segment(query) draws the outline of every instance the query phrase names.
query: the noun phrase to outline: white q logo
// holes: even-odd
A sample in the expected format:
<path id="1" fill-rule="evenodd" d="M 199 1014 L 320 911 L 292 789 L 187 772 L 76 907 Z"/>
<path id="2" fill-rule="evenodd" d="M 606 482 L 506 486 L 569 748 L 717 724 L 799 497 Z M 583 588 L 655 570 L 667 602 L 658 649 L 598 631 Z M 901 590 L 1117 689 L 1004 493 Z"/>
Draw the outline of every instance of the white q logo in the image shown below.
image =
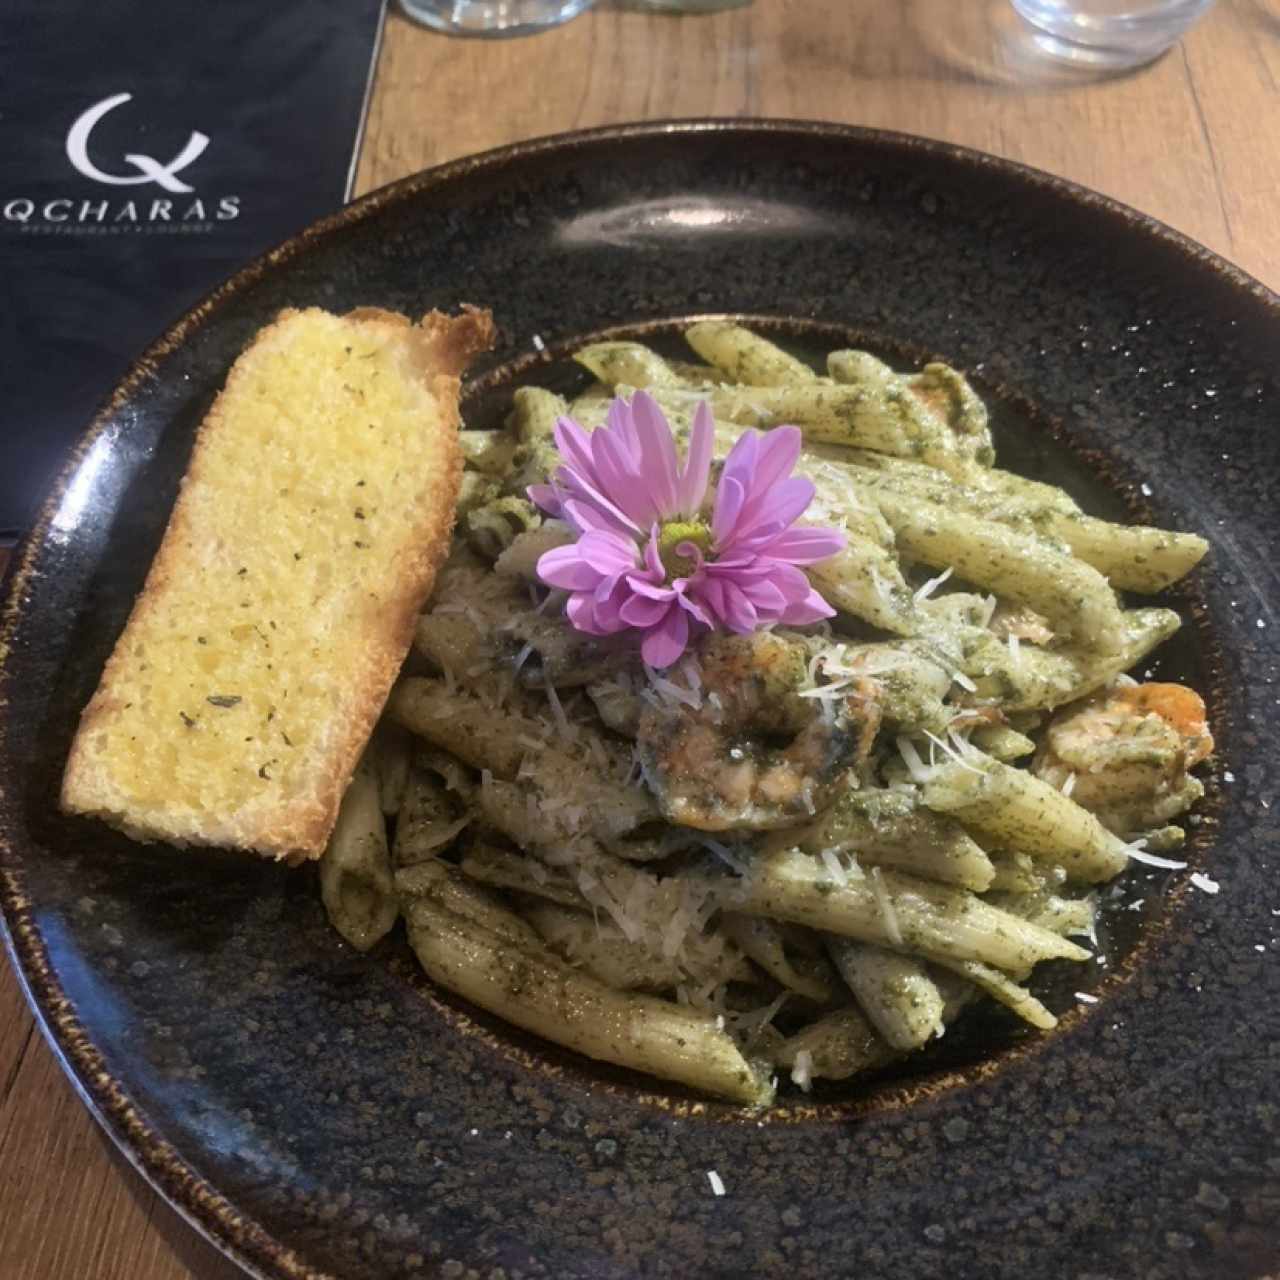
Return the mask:
<path id="1" fill-rule="evenodd" d="M 209 142 L 209 137 L 194 130 L 182 151 L 165 166 L 151 157 L 130 152 L 123 157 L 139 171 L 136 175 L 120 176 L 103 172 L 90 160 L 87 149 L 90 133 L 99 120 L 116 107 L 131 100 L 132 94 L 121 93 L 102 100 L 81 114 L 71 127 L 66 140 L 66 152 L 69 160 L 80 173 L 101 183 L 120 186 L 155 182 L 167 191 L 178 193 L 192 192 L 193 188 L 173 175 L 188 166 L 203 153 Z"/>

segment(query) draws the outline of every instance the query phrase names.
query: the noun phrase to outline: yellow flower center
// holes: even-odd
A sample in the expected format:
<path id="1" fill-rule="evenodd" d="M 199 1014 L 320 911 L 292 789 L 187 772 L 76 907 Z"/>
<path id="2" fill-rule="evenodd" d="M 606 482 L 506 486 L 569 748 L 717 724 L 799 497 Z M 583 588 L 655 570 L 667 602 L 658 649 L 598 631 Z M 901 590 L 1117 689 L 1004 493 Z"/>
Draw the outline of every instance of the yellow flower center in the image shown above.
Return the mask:
<path id="1" fill-rule="evenodd" d="M 710 527 L 700 521 L 673 521 L 660 526 L 658 538 L 658 549 L 660 558 L 667 571 L 668 581 L 692 576 L 700 562 L 698 558 L 687 553 L 688 549 L 685 544 L 691 544 L 705 557 L 709 554 L 712 543 L 712 535 Z"/>

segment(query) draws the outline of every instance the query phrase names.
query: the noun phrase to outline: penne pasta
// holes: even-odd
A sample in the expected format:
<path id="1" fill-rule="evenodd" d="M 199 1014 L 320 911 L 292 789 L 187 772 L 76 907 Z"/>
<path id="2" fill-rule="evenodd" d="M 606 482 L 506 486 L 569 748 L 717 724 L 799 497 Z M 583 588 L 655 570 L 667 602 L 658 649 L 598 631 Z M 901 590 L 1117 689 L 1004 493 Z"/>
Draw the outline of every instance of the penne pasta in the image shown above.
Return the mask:
<path id="1" fill-rule="evenodd" d="M 876 869 L 884 884 L 883 897 L 873 889 L 870 876 L 837 884 L 819 861 L 792 850 L 763 857 L 739 883 L 718 889 L 722 902 L 736 910 L 788 921 L 846 937 L 928 957 L 943 956 L 978 960 L 1016 973 L 1043 960 L 1056 958 L 1087 959 L 1084 949 L 995 907 L 966 891 L 921 880 L 893 871 Z"/>
<path id="2" fill-rule="evenodd" d="M 549 444 L 553 437 L 557 420 L 568 413 L 569 406 L 563 398 L 543 388 L 526 386 L 515 389 L 513 396 L 513 409 L 510 426 L 520 445 L 529 446 Z"/>
<path id="3" fill-rule="evenodd" d="M 763 847 L 775 851 L 794 846 L 809 854 L 820 854 L 823 850 L 852 854 L 860 864 L 892 866 L 932 880 L 981 893 L 993 885 L 994 869 L 991 860 L 956 821 L 922 807 L 915 789 L 893 790 L 859 789 L 848 792 L 810 826 L 770 836 Z"/>
<path id="4" fill-rule="evenodd" d="M 1026 604 L 1048 618 L 1058 632 L 1081 639 L 1087 636 L 1090 647 L 1104 653 L 1117 653 L 1124 644 L 1124 621 L 1113 589 L 1095 568 L 998 523 L 919 499 L 878 490 L 874 500 L 893 529 L 899 551 L 935 569 L 950 569 L 978 587 Z"/>
<path id="5" fill-rule="evenodd" d="M 490 771 L 496 777 L 513 779 L 529 749 L 520 740 L 541 738 L 543 725 L 516 712 L 499 711 L 473 694 L 450 688 L 444 681 L 413 676 L 401 681 L 392 691 L 387 704 L 387 712 L 394 721 L 435 746 L 451 752 L 473 768 Z"/>
<path id="6" fill-rule="evenodd" d="M 923 802 L 932 809 L 958 817 L 966 826 L 1008 848 L 1016 848 L 1037 858 L 1063 867 L 1072 879 L 1096 882 L 1113 878 L 1128 866 L 1128 845 L 1101 825 L 1097 818 L 1034 774 L 991 760 L 982 760 L 975 752 L 971 758 L 944 763 L 923 787 Z"/>
<path id="7" fill-rule="evenodd" d="M 1049 1030 L 1057 1026 L 1057 1018 L 1027 990 L 998 969 L 973 961 L 955 961 L 948 959 L 935 960 L 1009 1008 L 1025 1021 L 1042 1030 Z"/>
<path id="8" fill-rule="evenodd" d="M 540 943 L 538 949 L 512 945 L 512 938 L 441 908 L 429 897 L 405 899 L 405 916 L 411 944 L 424 970 L 433 980 L 508 1021 L 587 1056 L 671 1080 L 747 1105 L 760 1106 L 772 1100 L 772 1090 L 762 1072 L 752 1066 L 711 1016 L 656 997 L 617 991 L 592 977 L 568 967 Z"/>
<path id="9" fill-rule="evenodd" d="M 1041 1031 L 1057 1020 L 1030 988 L 1041 961 L 1090 959 L 1077 937 L 1095 938 L 1095 885 L 1126 870 L 1132 847 L 1103 823 L 1165 849 L 1183 837 L 1169 822 L 1204 792 L 1189 770 L 1213 746 L 1201 701 L 1179 685 L 1123 691 L 1127 673 L 1180 626 L 1171 609 L 1123 609 L 1116 591 L 1161 592 L 1199 563 L 1207 544 L 1195 535 L 1106 522 L 1089 515 L 1062 489 L 996 468 L 987 410 L 963 374 L 938 361 L 904 374 L 865 351 L 830 352 L 826 375 L 734 321 L 706 320 L 686 330 L 696 360 L 671 359 L 636 341 L 601 341 L 580 350 L 573 401 L 540 387 L 517 388 L 504 431 L 460 430 L 465 467 L 454 545 L 415 630 L 414 653 L 352 782 L 319 876 L 332 922 L 357 948 L 372 946 L 402 914 L 418 961 L 433 981 L 520 1027 L 584 1054 L 754 1108 L 772 1098 L 774 1067 L 800 1086 L 877 1070 L 939 1038 L 971 1001 L 989 996 Z M 552 480 L 569 503 L 557 519 L 535 505 L 526 490 Z M 756 433 L 789 423 L 800 431 L 769 442 Z M 1116 776 L 1092 770 L 1104 747 Z M 1108 686 L 1107 696 L 1046 715 Z"/>
<path id="10" fill-rule="evenodd" d="M 442 780 L 431 770 L 414 765 L 408 777 L 396 823 L 391 862 L 397 868 L 408 867 L 439 856 L 444 852 L 471 822 L 471 814 L 451 794 Z"/>
<path id="11" fill-rule="evenodd" d="M 398 916 L 385 823 L 379 797 L 378 780 L 368 757 L 359 764 L 343 798 L 335 827 L 319 864 L 321 895 L 329 920 L 337 930 L 356 950 L 367 951 L 391 930 Z"/>
<path id="12" fill-rule="evenodd" d="M 882 1067 L 893 1061 L 898 1055 L 879 1035 L 861 1012 L 851 1006 L 824 1016 L 787 1039 L 774 1050 L 773 1058 L 778 1065 L 791 1070 L 793 1080 L 798 1078 L 806 1085 L 810 1078 L 841 1080 Z"/>
<path id="13" fill-rule="evenodd" d="M 755 386 L 773 386 L 793 382 L 815 382 L 818 376 L 808 365 L 787 353 L 775 344 L 740 326 L 727 322 L 708 321 L 692 325 L 685 332 L 685 337 L 696 353 L 714 367 L 725 381 Z"/>
<path id="14" fill-rule="evenodd" d="M 771 920 L 726 911 L 721 917 L 721 928 L 743 953 L 783 987 L 815 1003 L 826 1005 L 834 999 L 835 989 L 828 975 L 812 963 L 805 963 L 803 958 L 787 956 L 783 931 Z"/>
<path id="15" fill-rule="evenodd" d="M 860 1007 L 883 1038 L 894 1049 L 905 1052 L 918 1048 L 943 1031 L 944 999 L 922 961 L 878 947 L 830 935 L 827 940 L 828 951 L 839 973 L 856 998 Z"/>
<path id="16" fill-rule="evenodd" d="M 682 379 L 659 355 L 641 344 L 630 342 L 601 342 L 585 347 L 575 353 L 574 359 L 609 388 L 653 389 L 682 386 Z"/>
<path id="17" fill-rule="evenodd" d="M 651 950 L 641 943 L 629 939 L 613 921 L 601 921 L 587 911 L 576 910 L 538 898 L 523 905 L 522 914 L 531 923 L 548 947 L 566 962 L 585 971 L 614 989 L 657 993 L 671 991 L 689 981 L 712 986 L 731 980 L 742 981 L 751 978 L 750 967 L 726 934 L 718 949 L 692 966 Z"/>
<path id="18" fill-rule="evenodd" d="M 504 431 L 461 430 L 458 434 L 465 465 L 470 468 L 488 475 L 501 477 L 509 470 L 513 462 L 519 443 L 514 436 Z"/>
<path id="19" fill-rule="evenodd" d="M 541 556 L 572 541 L 573 535 L 569 528 L 558 521 L 546 521 L 536 529 L 527 529 L 517 534 L 495 561 L 494 568 L 496 573 L 505 577 L 517 578 L 530 583 L 538 582 L 537 564 Z"/>

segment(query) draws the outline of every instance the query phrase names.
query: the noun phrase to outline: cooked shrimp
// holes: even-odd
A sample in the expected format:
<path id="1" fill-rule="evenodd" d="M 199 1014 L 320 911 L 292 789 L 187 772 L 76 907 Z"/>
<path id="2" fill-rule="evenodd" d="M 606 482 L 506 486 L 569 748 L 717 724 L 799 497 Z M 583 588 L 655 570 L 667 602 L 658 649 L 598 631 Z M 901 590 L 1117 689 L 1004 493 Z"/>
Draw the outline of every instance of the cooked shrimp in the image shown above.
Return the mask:
<path id="1" fill-rule="evenodd" d="M 1056 787 L 1071 787 L 1071 797 L 1118 834 L 1129 835 L 1159 826 L 1188 808 L 1203 795 L 1203 785 L 1188 772 L 1212 753 L 1214 743 L 1207 725 L 1204 703 L 1195 691 L 1174 683 L 1152 683 L 1118 687 L 1102 691 L 1061 711 L 1049 724 L 1045 745 L 1033 764 L 1033 771 Z"/>
<path id="2" fill-rule="evenodd" d="M 638 738 L 647 779 L 665 816 L 673 822 L 704 830 L 768 829 L 804 823 L 848 786 L 875 733 L 867 730 L 868 719 L 877 715 L 875 705 L 852 696 L 824 708 L 818 700 L 799 696 L 807 680 L 808 650 L 802 641 L 759 631 L 749 636 L 712 636 L 700 652 L 702 697 L 699 707 L 658 705 L 648 708 L 642 718 Z"/>

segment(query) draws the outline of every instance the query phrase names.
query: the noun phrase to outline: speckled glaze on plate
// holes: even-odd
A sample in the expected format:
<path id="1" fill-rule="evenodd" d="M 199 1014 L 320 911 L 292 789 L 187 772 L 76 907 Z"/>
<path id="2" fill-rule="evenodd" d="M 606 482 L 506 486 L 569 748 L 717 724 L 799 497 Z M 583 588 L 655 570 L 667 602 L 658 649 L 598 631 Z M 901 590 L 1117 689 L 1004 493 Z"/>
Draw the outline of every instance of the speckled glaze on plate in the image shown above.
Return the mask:
<path id="1" fill-rule="evenodd" d="M 9 573 L 0 674 L 0 892 L 14 956 L 46 1031 L 85 1100 L 139 1168 L 191 1221 L 255 1274 L 276 1277 L 858 1277 L 1249 1278 L 1280 1270 L 1280 979 L 1276 679 L 1280 302 L 1256 282 L 1162 226 L 1079 188 L 969 151 L 901 136 L 810 124 L 697 122 L 620 128 L 536 142 L 443 167 L 374 194 L 244 271 L 146 353 L 87 433 Z M 420 980 L 398 935 L 364 958 L 341 946 L 325 925 L 313 876 L 222 855 L 142 847 L 56 812 L 57 783 L 71 733 L 158 542 L 196 426 L 238 349 L 282 306 L 375 304 L 412 312 L 466 301 L 494 309 L 502 342 L 476 373 L 471 412 L 483 421 L 515 376 L 557 381 L 576 340 L 609 329 L 669 331 L 669 320 L 716 312 L 756 316 L 802 351 L 851 337 L 905 357 L 940 355 L 970 372 L 995 405 L 1004 459 L 1069 484 L 1099 510 L 1203 532 L 1214 544 L 1208 564 L 1173 598 L 1190 623 L 1164 664 L 1206 688 L 1220 750 L 1189 856 L 1222 885 L 1216 897 L 1187 886 L 1187 873 L 1138 872 L 1112 905 L 1108 963 L 1046 976 L 1063 1025 L 1050 1036 L 1025 1036 L 996 1015 L 980 1019 L 911 1071 L 749 1116 L 547 1049 Z"/>

